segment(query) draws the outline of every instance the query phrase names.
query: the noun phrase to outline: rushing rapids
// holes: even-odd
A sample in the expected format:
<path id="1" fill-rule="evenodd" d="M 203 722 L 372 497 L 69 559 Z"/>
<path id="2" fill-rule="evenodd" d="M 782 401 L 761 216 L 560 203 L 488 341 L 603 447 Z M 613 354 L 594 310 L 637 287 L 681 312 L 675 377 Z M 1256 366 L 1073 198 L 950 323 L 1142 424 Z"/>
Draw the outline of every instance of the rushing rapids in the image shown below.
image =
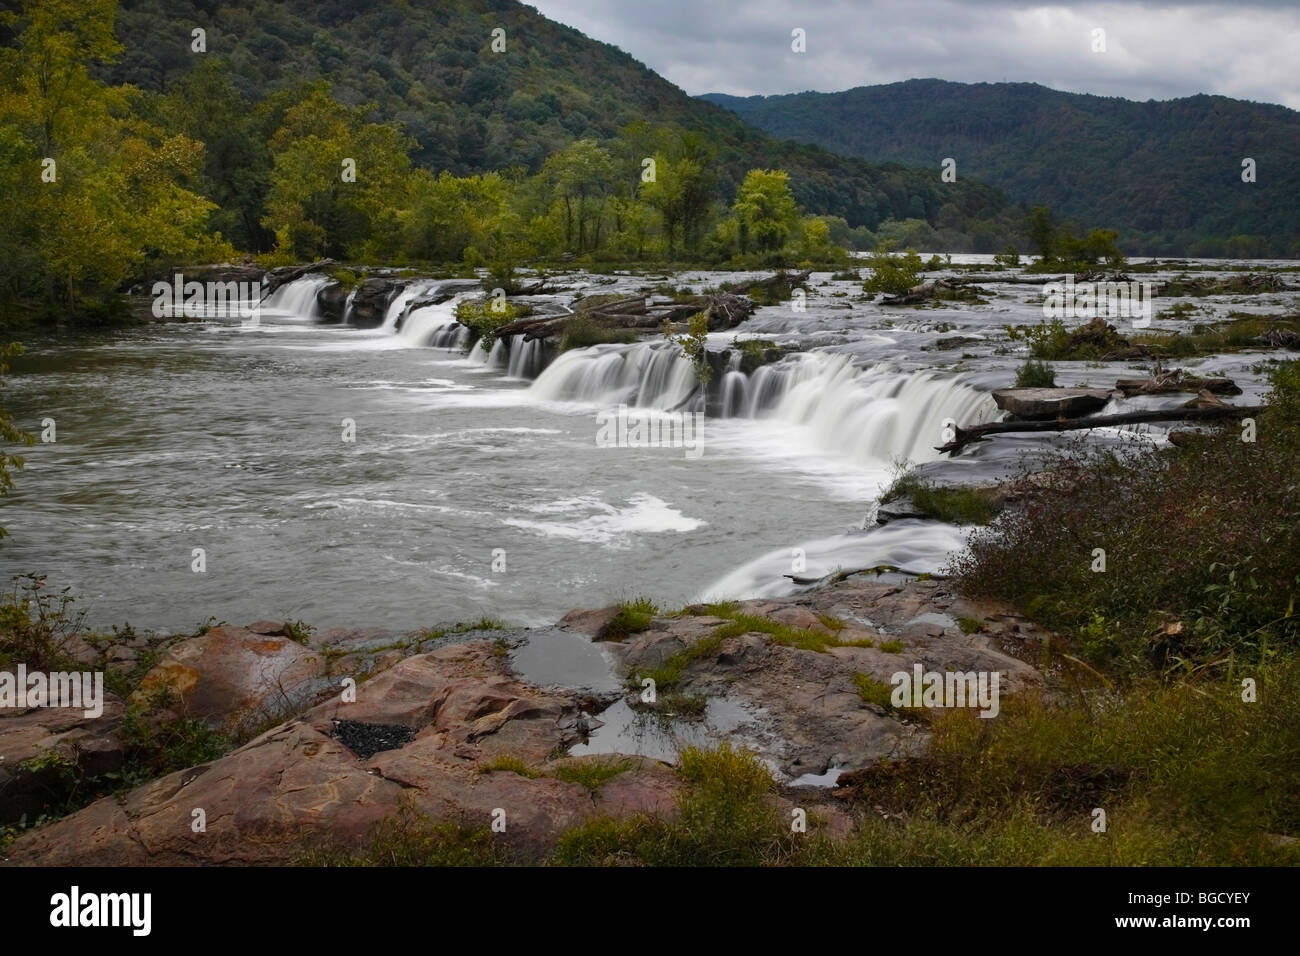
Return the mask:
<path id="1" fill-rule="evenodd" d="M 320 320 L 326 277 L 308 275 L 283 285 L 261 303 L 261 323 L 219 318 L 126 329 L 107 347 L 97 340 L 40 342 L 15 364 L 6 394 L 20 422 L 57 418 L 59 441 L 35 445 L 6 510 L 0 574 L 39 571 L 82 596 L 92 624 L 192 628 L 191 608 L 231 621 L 276 614 L 317 624 L 416 627 L 491 614 L 515 623 L 548 624 L 573 607 L 645 594 L 670 607 L 698 599 L 782 594 L 834 569 L 889 564 L 917 571 L 939 571 L 964 535 L 949 525 L 912 519 L 876 526 L 864 521 L 902 458 L 959 481 L 994 482 L 1051 439 L 1006 438 L 972 447 L 953 460 L 936 457 L 946 422 L 967 425 L 997 416 L 989 391 L 1009 383 L 1021 361 L 1001 327 L 1040 319 L 1035 287 L 999 284 L 994 305 L 892 310 L 860 298 L 861 284 L 816 274 L 806 311 L 767 305 L 733 330 L 708 336 L 713 378 L 704 390 L 678 348 L 649 333 L 639 343 L 597 345 L 556 354 L 552 343 L 518 336 L 483 349 L 456 319 L 459 300 L 479 293 L 462 280 L 401 280 L 369 329 Z M 601 439 L 634 433 L 601 425 L 623 407 L 664 435 L 666 418 L 707 414 L 692 449 Z M 1265 390 L 1249 353 L 1207 358 L 1197 371 L 1232 377 L 1255 403 Z M 1101 384 L 1133 373 L 1127 364 L 1058 366 L 1060 385 Z M 645 279 L 571 275 L 565 284 L 586 294 L 637 295 Z M 776 343 L 758 350 L 768 362 L 743 373 L 738 342 Z M 674 278 L 697 289 L 725 281 L 723 274 L 691 273 Z M 564 293 L 532 300 L 541 314 L 566 310 Z M 190 568 L 196 547 L 207 555 L 204 574 Z M 1093 442 L 1116 437 L 1116 430 L 1098 430 Z"/>

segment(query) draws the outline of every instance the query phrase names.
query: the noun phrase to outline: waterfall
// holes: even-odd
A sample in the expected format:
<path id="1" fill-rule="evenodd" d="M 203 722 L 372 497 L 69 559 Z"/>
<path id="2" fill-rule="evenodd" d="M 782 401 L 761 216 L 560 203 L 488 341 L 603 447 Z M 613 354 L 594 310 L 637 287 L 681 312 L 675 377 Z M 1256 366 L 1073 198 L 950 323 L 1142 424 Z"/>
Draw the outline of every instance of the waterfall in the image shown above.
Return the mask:
<path id="1" fill-rule="evenodd" d="M 751 384 L 743 417 L 773 419 L 807 428 L 818 446 L 869 463 L 888 462 L 899 456 L 915 462 L 937 459 L 935 447 L 942 444 L 946 420 L 965 425 L 992 421 L 999 413 L 989 395 L 953 377 L 929 372 L 902 373 L 888 367 L 861 370 L 845 355 L 814 352 L 799 354 L 779 363 L 758 369 Z"/>
<path id="2" fill-rule="evenodd" d="M 354 288 L 349 294 L 346 300 L 343 312 L 343 324 L 345 325 L 349 324 L 349 319 L 352 311 L 353 303 L 356 295 L 356 291 Z"/>
<path id="3" fill-rule="evenodd" d="M 531 395 L 539 400 L 581 402 L 674 409 L 691 399 L 698 386 L 693 367 L 676 346 L 665 343 L 642 343 L 633 345 L 608 344 L 567 351 L 541 373 L 530 388 Z"/>
<path id="4" fill-rule="evenodd" d="M 419 295 L 436 283 L 429 280 L 423 281 L 414 281 L 407 284 L 396 297 L 389 304 L 380 330 L 386 331 L 395 331 L 400 321 L 404 319 L 409 304 Z"/>
<path id="5" fill-rule="evenodd" d="M 331 280 L 327 277 L 320 275 L 310 275 L 295 279 L 280 286 L 261 303 L 261 309 L 309 320 L 318 318 L 317 294 Z"/>
<path id="6" fill-rule="evenodd" d="M 723 416 L 763 420 L 799 427 L 817 451 L 846 457 L 877 467 L 901 456 L 915 462 L 937 459 L 946 419 L 964 426 L 993 420 L 999 414 L 989 395 L 953 377 L 929 372 L 902 373 L 889 366 L 862 369 L 854 365 L 849 355 L 814 352 L 795 354 L 778 363 L 759 368 L 749 379 L 736 370 L 725 373 L 720 384 Z M 692 364 L 673 346 L 663 343 L 641 343 L 633 345 L 600 345 L 564 353 L 539 376 L 530 387 L 531 396 L 540 400 L 582 402 L 611 406 L 620 404 L 669 410 L 680 408 L 698 392 Z"/>
<path id="7" fill-rule="evenodd" d="M 438 304 L 421 306 L 410 310 L 402 320 L 400 329 L 395 334 L 411 347 L 421 347 L 432 345 L 439 347 L 449 347 L 448 340 L 443 334 L 447 330 L 455 328 L 464 329 L 455 320 L 455 300 Z"/>
<path id="8" fill-rule="evenodd" d="M 494 343 L 487 360 L 486 364 L 489 369 L 499 369 L 503 370 L 507 368 L 507 347 L 504 339 L 497 339 Z M 476 346 L 476 351 L 482 352 L 481 346 Z"/>
<path id="9" fill-rule="evenodd" d="M 523 336 L 517 336 L 511 341 L 508 374 L 512 377 L 529 379 L 537 376 L 541 371 L 545 362 L 545 345 L 543 339 L 524 340 Z"/>
<path id="10" fill-rule="evenodd" d="M 724 377 L 722 385 L 722 399 L 723 417 L 739 417 L 744 415 L 748 407 L 749 386 L 750 382 L 748 377 L 744 373 L 737 371 L 728 371 Z"/>

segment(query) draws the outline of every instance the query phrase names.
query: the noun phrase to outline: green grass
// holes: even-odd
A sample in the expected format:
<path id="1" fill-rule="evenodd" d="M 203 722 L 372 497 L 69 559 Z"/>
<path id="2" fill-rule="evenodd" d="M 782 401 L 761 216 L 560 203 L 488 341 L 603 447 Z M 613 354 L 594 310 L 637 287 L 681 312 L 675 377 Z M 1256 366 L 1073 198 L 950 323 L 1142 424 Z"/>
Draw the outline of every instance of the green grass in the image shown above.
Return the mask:
<path id="1" fill-rule="evenodd" d="M 958 619 L 958 624 L 961 630 L 965 634 L 973 634 L 981 630 L 982 624 L 978 619 L 969 617 L 963 617 Z"/>
<path id="2" fill-rule="evenodd" d="M 639 597 L 628 601 L 623 601 L 618 604 L 618 611 L 603 631 L 601 639 L 617 641 L 645 630 L 659 612 L 658 606 L 651 599 Z"/>
<path id="3" fill-rule="evenodd" d="M 632 761 L 619 757 L 598 757 L 581 759 L 555 767 L 551 773 L 554 778 L 563 781 L 578 784 L 592 791 L 598 790 L 603 784 L 632 768 Z"/>
<path id="4" fill-rule="evenodd" d="M 501 754 L 477 766 L 476 772 L 480 774 L 486 774 L 494 772 L 509 772 L 532 779 L 542 776 L 541 771 L 531 766 L 517 756 L 506 754 Z"/>
<path id="5" fill-rule="evenodd" d="M 657 694 L 672 688 L 682 679 L 687 668 L 697 660 L 716 654 L 721 646 L 723 639 L 716 632 L 701 638 L 692 644 L 672 655 L 658 666 L 645 672 L 632 672 L 628 678 L 628 686 L 634 689 L 640 689 L 642 679 L 647 678 L 654 680 Z"/>
<path id="6" fill-rule="evenodd" d="M 903 642 L 895 640 L 889 640 L 878 643 L 877 647 L 883 652 L 888 653 L 900 653 L 904 648 Z"/>
<path id="7" fill-rule="evenodd" d="M 891 699 L 892 689 L 891 685 L 879 681 L 867 674 L 858 673 L 853 676 L 859 694 L 864 701 L 875 704 L 887 710 L 893 710 Z"/>
<path id="8" fill-rule="evenodd" d="M 687 787 L 679 799 L 674 820 L 640 816 L 621 821 L 601 818 L 567 832 L 560 839 L 550 859 L 556 864 L 581 866 L 635 864 L 658 866 L 754 866 L 792 861 L 797 845 L 789 824 L 770 797 L 774 785 L 769 770 L 752 752 L 723 743 L 714 750 L 688 749 L 681 754 L 678 771 Z"/>
<path id="9" fill-rule="evenodd" d="M 912 470 L 898 477 L 882 496 L 881 502 L 886 503 L 905 497 L 910 499 L 922 512 L 935 519 L 956 524 L 986 525 L 993 519 L 995 513 L 992 504 L 993 493 L 988 489 L 966 486 L 941 486 L 921 478 Z"/>
<path id="10" fill-rule="evenodd" d="M 1255 340 L 1266 333 L 1276 331 L 1300 334 L 1300 318 L 1293 316 L 1259 316 L 1234 313 L 1236 317 L 1227 322 L 1194 325 L 1190 332 L 1152 332 L 1132 338 L 1132 344 L 1166 357 L 1187 357 L 1270 347 Z"/>
<path id="11" fill-rule="evenodd" d="M 371 867 L 434 867 L 501 866 L 511 862 L 496 835 L 487 827 L 473 827 L 463 823 L 433 820 L 426 815 L 408 809 L 379 822 L 372 830 L 366 843 L 358 848 L 347 848 L 327 843 L 307 848 L 297 861 L 302 866 Z"/>

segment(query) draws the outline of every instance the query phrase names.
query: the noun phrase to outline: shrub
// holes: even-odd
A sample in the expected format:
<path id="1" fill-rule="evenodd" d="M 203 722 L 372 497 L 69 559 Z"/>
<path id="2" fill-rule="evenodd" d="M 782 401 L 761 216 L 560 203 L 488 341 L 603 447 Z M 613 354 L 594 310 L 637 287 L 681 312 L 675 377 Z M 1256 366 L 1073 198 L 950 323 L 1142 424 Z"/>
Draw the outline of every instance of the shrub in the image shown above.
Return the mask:
<path id="1" fill-rule="evenodd" d="M 889 244 L 885 243 L 868 256 L 867 263 L 873 272 L 864 284 L 864 290 L 869 296 L 881 293 L 888 295 L 904 295 L 917 284 L 924 264 L 914 250 L 909 249 L 901 257 L 889 254 Z"/>
<path id="2" fill-rule="evenodd" d="M 1053 368 L 1049 363 L 1029 358 L 1017 371 L 1015 382 L 1016 388 L 1052 388 L 1056 385 Z"/>

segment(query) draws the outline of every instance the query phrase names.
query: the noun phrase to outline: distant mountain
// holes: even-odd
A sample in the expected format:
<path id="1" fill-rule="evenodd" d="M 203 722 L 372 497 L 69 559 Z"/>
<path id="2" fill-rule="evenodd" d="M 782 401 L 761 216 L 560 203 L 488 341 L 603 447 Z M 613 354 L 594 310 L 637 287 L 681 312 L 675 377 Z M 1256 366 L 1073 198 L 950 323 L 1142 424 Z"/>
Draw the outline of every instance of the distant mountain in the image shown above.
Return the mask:
<path id="1" fill-rule="evenodd" d="M 375 103 L 377 119 L 397 119 L 419 144 L 413 159 L 424 166 L 461 175 L 519 165 L 533 173 L 550 153 L 582 137 L 610 140 L 631 121 L 671 125 L 700 133 L 716 151 L 722 197 L 729 199 L 750 167 L 778 167 L 789 171 L 794 195 L 809 212 L 841 216 L 851 225 L 875 228 L 883 219 L 917 217 L 936 223 L 946 205 L 945 222 L 990 219 L 1009 209 L 1006 196 L 973 179 L 957 190 L 942 183 L 927 160 L 924 171 L 874 165 L 809 146 L 780 142 L 750 127 L 731 112 L 693 98 L 622 51 L 541 16 L 534 8 L 507 0 L 121 0 L 116 31 L 126 50 L 111 69 L 110 79 L 163 93 L 204 56 L 219 56 L 230 62 L 238 89 L 255 103 L 280 90 L 324 76 L 338 99 L 349 104 Z M 191 53 L 191 30 L 204 27 L 208 54 Z M 492 30 L 505 30 L 506 53 L 491 51 Z"/>
<path id="2" fill-rule="evenodd" d="M 1055 91 L 1032 83 L 965 84 L 925 79 L 837 92 L 748 97 L 708 94 L 700 98 L 726 107 L 768 133 L 875 162 L 899 162 L 937 171 L 944 157 L 956 159 L 958 177 L 976 177 L 1001 188 L 1018 201 L 1048 204 L 1056 212 L 1089 227 L 1110 226 L 1129 237 L 1141 233 L 1147 251 L 1206 254 L 1300 254 L 1300 113 L 1283 107 L 1205 95 L 1148 103 Z M 1242 161 L 1255 160 L 1257 182 L 1242 182 Z"/>

